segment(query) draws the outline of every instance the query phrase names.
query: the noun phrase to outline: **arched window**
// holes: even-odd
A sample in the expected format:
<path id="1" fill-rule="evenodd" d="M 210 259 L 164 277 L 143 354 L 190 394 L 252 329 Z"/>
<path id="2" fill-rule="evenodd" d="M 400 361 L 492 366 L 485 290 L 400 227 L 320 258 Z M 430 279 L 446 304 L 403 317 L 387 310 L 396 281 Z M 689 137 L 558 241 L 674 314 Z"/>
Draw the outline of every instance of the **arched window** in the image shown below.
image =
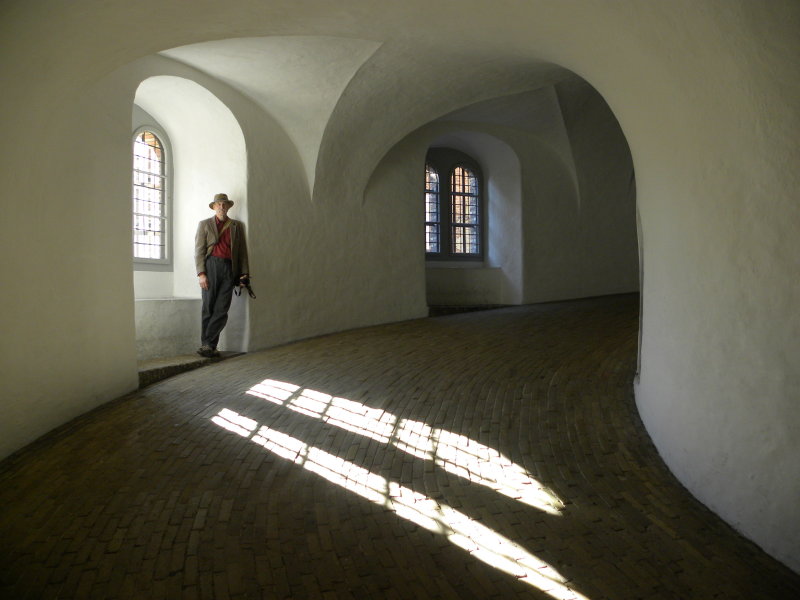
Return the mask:
<path id="1" fill-rule="evenodd" d="M 166 189 L 166 159 L 164 145 L 153 131 L 143 130 L 135 134 L 133 146 L 133 246 L 134 258 L 138 260 L 158 262 L 166 262 L 168 258 L 168 241 Z"/>
<path id="2" fill-rule="evenodd" d="M 447 148 L 431 148 L 426 159 L 425 190 L 426 229 L 426 255 L 429 260 L 483 260 L 483 210 L 481 175 L 477 163 L 466 154 Z M 448 176 L 440 178 L 440 173 Z"/>

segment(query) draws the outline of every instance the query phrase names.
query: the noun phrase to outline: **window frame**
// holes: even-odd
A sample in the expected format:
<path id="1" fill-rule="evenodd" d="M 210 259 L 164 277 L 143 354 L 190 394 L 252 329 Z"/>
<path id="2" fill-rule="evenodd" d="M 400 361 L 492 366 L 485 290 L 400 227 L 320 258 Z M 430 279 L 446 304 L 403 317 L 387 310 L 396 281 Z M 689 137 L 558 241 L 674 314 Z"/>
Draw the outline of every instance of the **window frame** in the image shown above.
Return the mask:
<path id="1" fill-rule="evenodd" d="M 173 262 L 173 245 L 172 224 L 173 220 L 172 201 L 172 151 L 169 139 L 163 129 L 151 123 L 146 123 L 136 128 L 131 137 L 131 183 L 129 196 L 131 221 L 131 253 L 135 270 L 152 271 L 171 271 Z M 163 215 L 164 229 L 164 257 L 159 259 L 138 257 L 134 256 L 133 190 L 135 174 L 133 168 L 133 150 L 137 137 L 144 132 L 152 133 L 160 142 L 164 153 L 164 184 L 163 199 L 164 211 Z"/>
<path id="2" fill-rule="evenodd" d="M 425 169 L 425 240 L 426 254 L 439 254 L 441 251 L 442 242 L 441 233 L 442 225 L 441 212 L 441 176 L 434 166 L 430 164 L 426 160 Z M 434 253 L 428 250 L 430 243 L 429 233 L 434 233 L 436 237 L 436 245 L 437 249 Z M 428 183 L 432 183 L 429 178 L 428 174 L 429 170 L 435 177 L 435 189 Z M 431 210 L 431 205 L 435 205 L 435 210 Z M 436 219 L 428 219 L 433 215 Z M 435 228 L 435 231 L 430 231 L 430 228 Z"/>
<path id="3" fill-rule="evenodd" d="M 438 174 L 439 180 L 438 202 L 439 208 L 439 252 L 427 252 L 427 233 L 425 237 L 425 261 L 432 262 L 442 261 L 466 263 L 484 262 L 486 250 L 486 198 L 485 183 L 482 171 L 477 161 L 470 156 L 453 148 L 435 147 L 428 150 L 425 161 L 426 170 L 429 166 Z M 478 222 L 477 227 L 479 252 L 474 254 L 470 253 L 454 253 L 452 243 L 453 220 L 452 209 L 453 193 L 451 187 L 452 175 L 459 166 L 471 171 L 477 180 Z M 429 222 L 427 218 L 427 176 L 425 182 L 425 190 L 426 232 Z"/>

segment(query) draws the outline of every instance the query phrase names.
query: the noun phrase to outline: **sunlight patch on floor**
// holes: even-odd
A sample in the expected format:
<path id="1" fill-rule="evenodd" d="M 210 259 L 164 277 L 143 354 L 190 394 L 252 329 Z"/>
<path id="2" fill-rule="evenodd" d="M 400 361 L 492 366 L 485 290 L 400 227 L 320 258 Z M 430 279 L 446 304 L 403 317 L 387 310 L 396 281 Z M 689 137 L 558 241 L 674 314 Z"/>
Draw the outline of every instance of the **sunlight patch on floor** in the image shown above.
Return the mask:
<path id="1" fill-rule="evenodd" d="M 589 600 L 584 596 L 569 588 L 567 580 L 548 564 L 526 551 L 523 547 L 449 506 L 399 484 L 345 459 L 341 458 L 284 433 L 275 430 L 228 409 L 223 409 L 210 420 L 222 428 L 252 440 L 277 456 L 288 460 L 336 485 L 387 509 L 427 530 L 446 537 L 449 541 L 483 562 L 541 590 L 557 600 Z M 430 439 L 424 426 L 415 422 L 408 424 L 414 435 L 409 436 L 410 443 L 417 444 Z M 471 449 L 480 454 L 484 446 L 472 444 Z M 317 395 L 308 395 L 305 399 L 320 400 Z M 304 399 L 302 407 L 309 408 Z"/>
<path id="2" fill-rule="evenodd" d="M 381 409 L 369 407 L 358 402 L 302 387 L 288 382 L 267 379 L 250 388 L 246 393 L 323 422 L 392 446 L 417 458 L 431 461 L 448 472 L 489 488 L 503 495 L 553 515 L 560 515 L 565 505 L 555 494 L 541 485 L 522 468 L 497 451 L 466 436 L 430 426 L 426 423 L 397 417 Z"/>

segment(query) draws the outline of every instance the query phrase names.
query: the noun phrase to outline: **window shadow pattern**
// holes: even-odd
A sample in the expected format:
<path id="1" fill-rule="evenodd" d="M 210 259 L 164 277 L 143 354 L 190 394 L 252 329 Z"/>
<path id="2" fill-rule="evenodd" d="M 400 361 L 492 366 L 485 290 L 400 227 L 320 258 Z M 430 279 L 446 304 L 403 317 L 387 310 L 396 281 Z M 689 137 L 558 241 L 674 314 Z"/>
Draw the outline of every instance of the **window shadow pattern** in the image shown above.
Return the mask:
<path id="1" fill-rule="evenodd" d="M 362 466 L 228 408 L 224 408 L 211 418 L 213 423 L 258 445 L 270 452 L 433 533 L 440 535 L 475 559 L 508 574 L 558 600 L 589 600 L 571 586 L 570 582 L 550 565 L 529 552 L 522 546 L 451 506 L 443 498 L 434 499 L 394 480 L 391 473 L 376 473 Z M 431 464 L 463 479 L 556 517 L 561 516 L 565 505 L 553 492 L 540 484 L 522 468 L 497 451 L 466 436 L 428 425 L 424 422 L 401 418 L 383 410 L 288 382 L 266 379 L 247 390 L 246 394 L 322 422 L 328 427 L 339 428 L 360 435 Z"/>

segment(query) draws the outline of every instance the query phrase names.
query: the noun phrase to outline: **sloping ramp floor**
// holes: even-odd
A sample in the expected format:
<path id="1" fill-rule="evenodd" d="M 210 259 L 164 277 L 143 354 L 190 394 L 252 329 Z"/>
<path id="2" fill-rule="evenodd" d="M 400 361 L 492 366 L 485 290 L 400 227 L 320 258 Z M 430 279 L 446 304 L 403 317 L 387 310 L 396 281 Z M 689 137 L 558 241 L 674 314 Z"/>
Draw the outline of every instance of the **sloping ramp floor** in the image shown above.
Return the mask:
<path id="1" fill-rule="evenodd" d="M 695 501 L 664 467 L 639 420 L 632 395 L 637 350 L 638 296 L 618 296 L 430 318 L 340 333 L 235 358 L 162 381 L 80 417 L 0 463 L 0 597 L 12 599 L 428 599 L 782 599 L 800 599 L 800 577 L 773 560 Z"/>

